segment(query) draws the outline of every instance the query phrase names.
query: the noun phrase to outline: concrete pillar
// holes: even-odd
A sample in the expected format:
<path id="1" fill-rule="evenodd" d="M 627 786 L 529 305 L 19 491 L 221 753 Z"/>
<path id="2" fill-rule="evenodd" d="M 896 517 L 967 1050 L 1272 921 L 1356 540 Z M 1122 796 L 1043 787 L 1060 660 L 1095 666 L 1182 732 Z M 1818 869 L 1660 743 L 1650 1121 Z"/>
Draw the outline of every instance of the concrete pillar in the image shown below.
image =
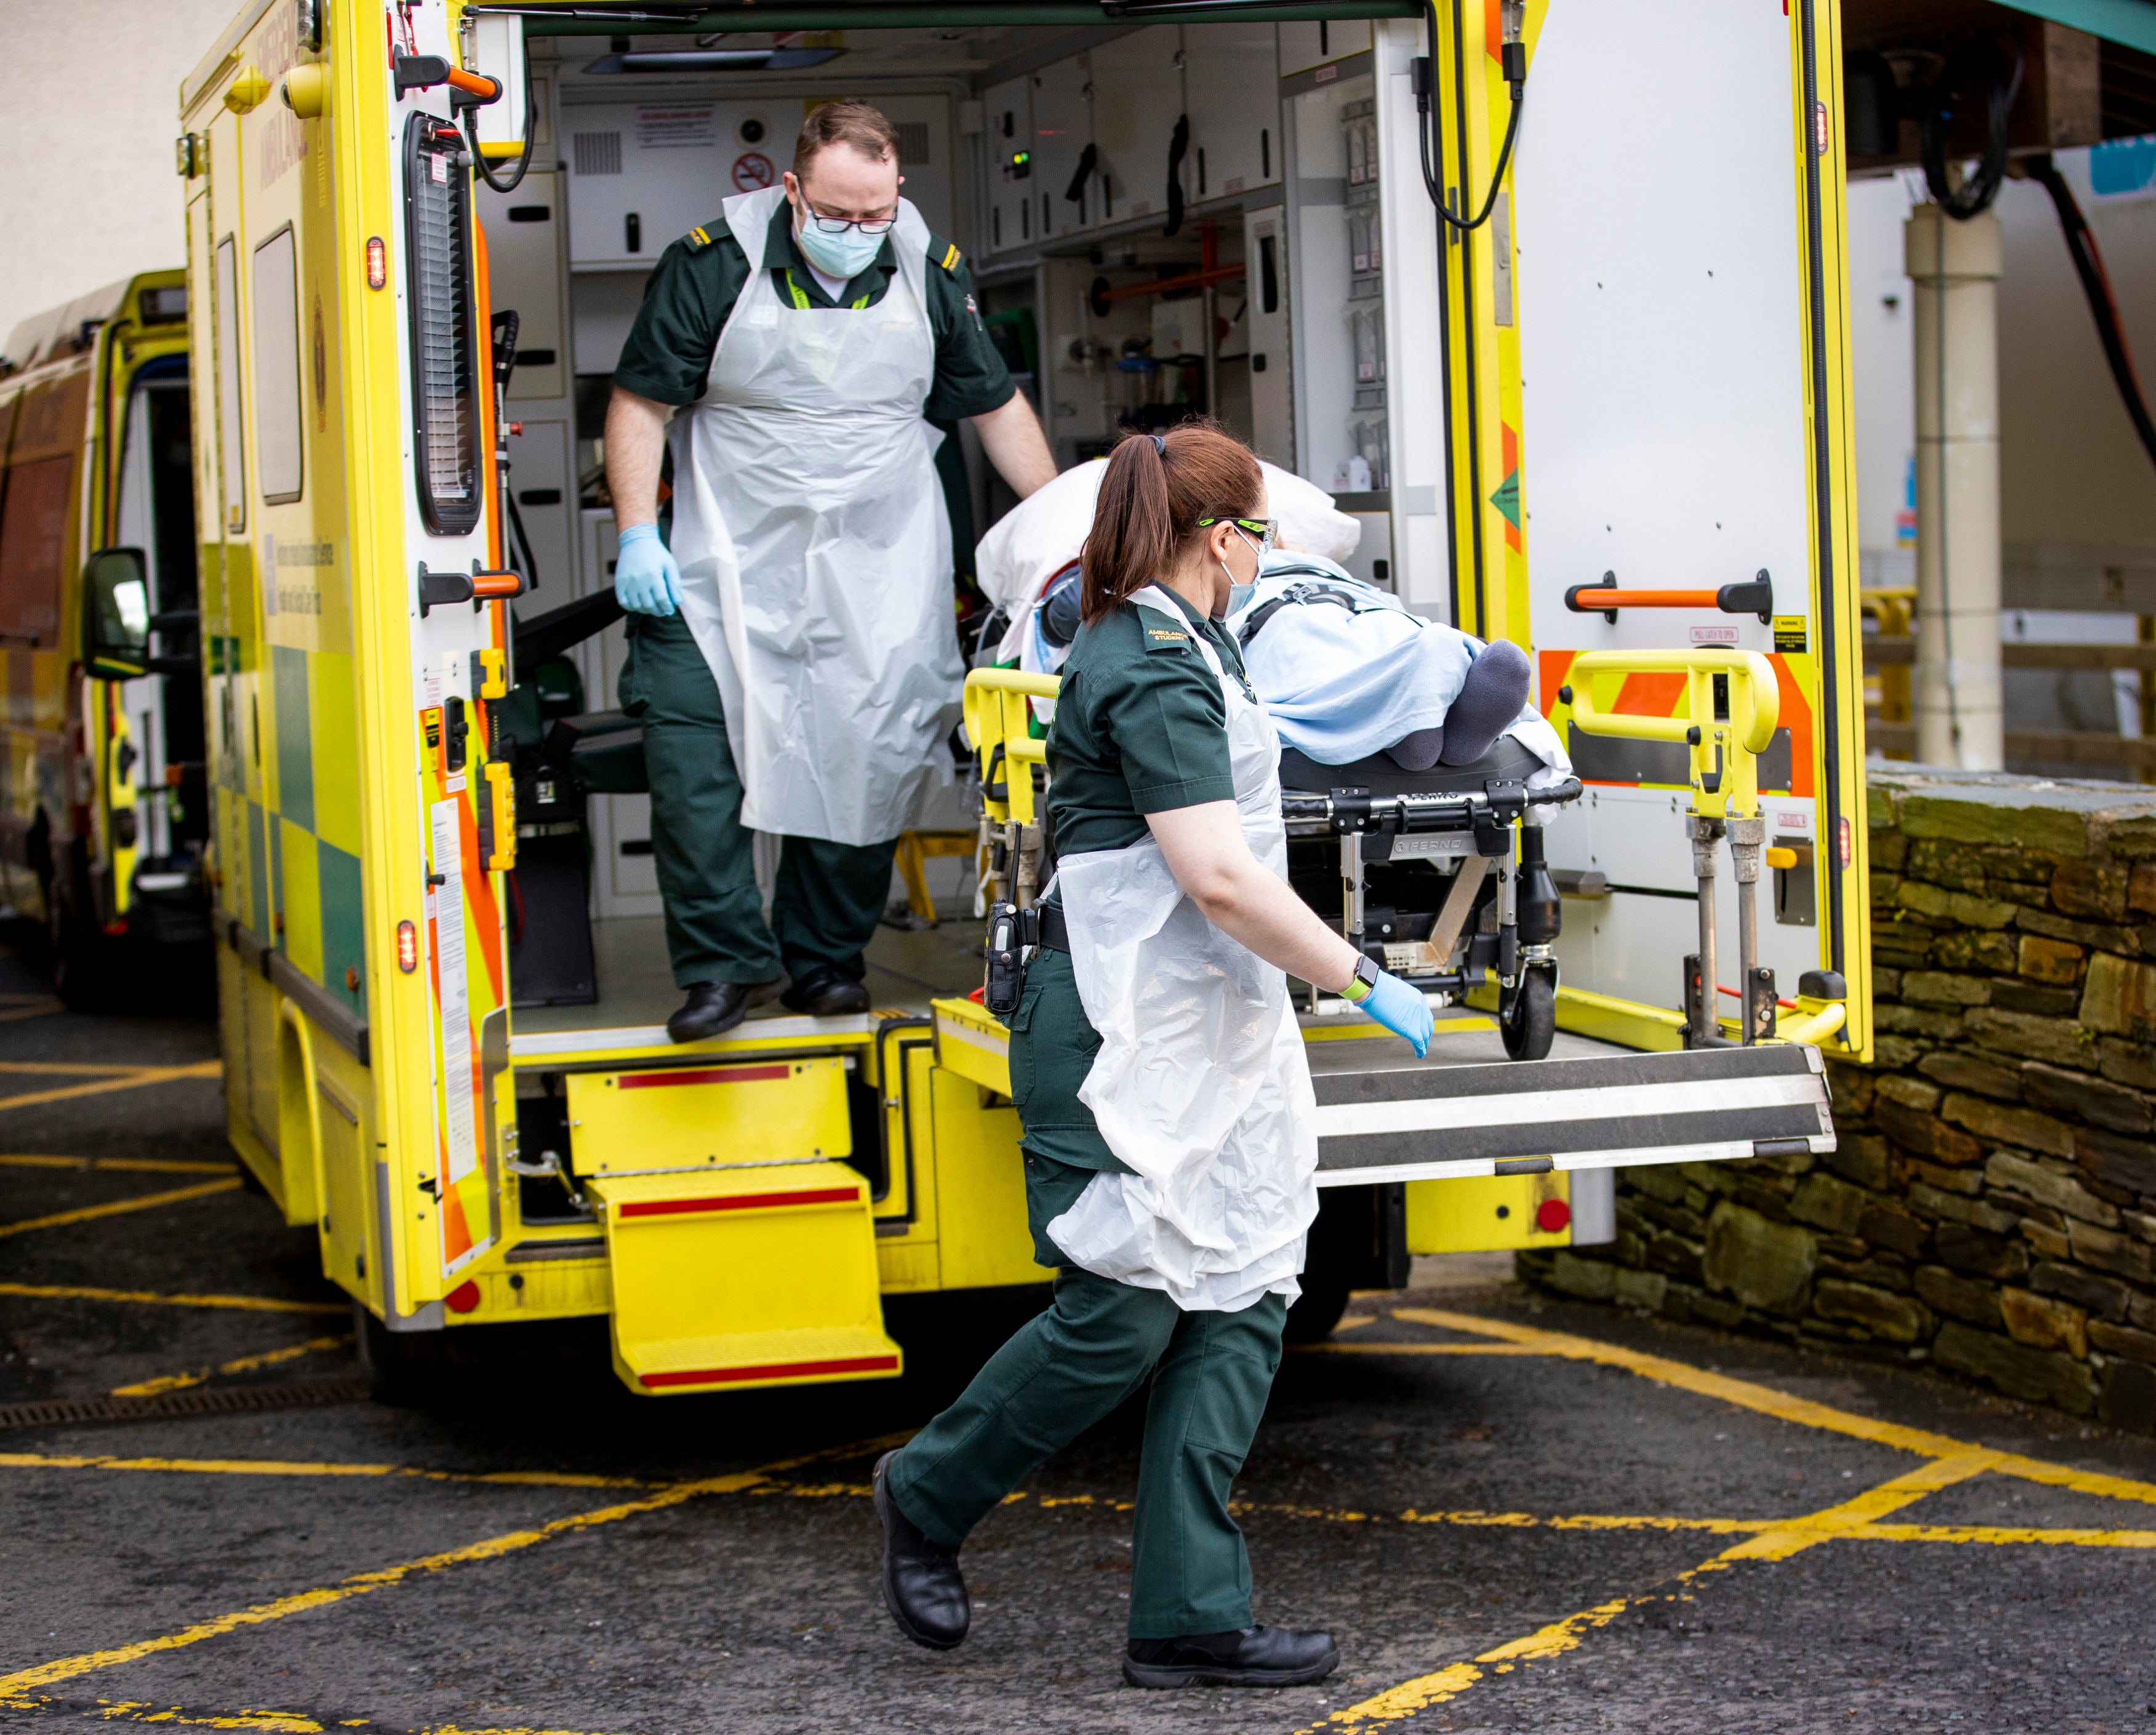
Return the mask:
<path id="1" fill-rule="evenodd" d="M 2000 669 L 2001 538 L 1995 285 L 2001 272 L 2001 223 L 1992 212 L 1957 223 L 1927 203 L 1912 213 L 1905 228 L 1906 269 L 1912 280 L 1917 512 L 1917 759 L 1924 763 L 1980 771 L 2003 767 L 2003 709 Z"/>

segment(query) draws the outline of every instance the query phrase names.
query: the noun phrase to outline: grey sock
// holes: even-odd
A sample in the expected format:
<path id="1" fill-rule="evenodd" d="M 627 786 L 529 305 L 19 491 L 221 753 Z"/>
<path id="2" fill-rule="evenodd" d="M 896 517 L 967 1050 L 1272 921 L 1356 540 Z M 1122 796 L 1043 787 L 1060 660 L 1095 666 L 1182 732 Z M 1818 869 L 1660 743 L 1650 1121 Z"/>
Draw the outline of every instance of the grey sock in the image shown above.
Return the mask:
<path id="1" fill-rule="evenodd" d="M 1442 752 L 1445 738 L 1445 726 L 1414 731 L 1384 751 L 1400 768 L 1412 772 L 1427 771 L 1438 762 Z"/>
<path id="2" fill-rule="evenodd" d="M 1471 764 L 1486 753 L 1506 727 L 1518 716 L 1527 699 L 1531 665 L 1524 650 L 1507 640 L 1493 641 L 1473 662 L 1462 688 L 1449 710 L 1444 730 L 1443 762 L 1454 766 Z"/>

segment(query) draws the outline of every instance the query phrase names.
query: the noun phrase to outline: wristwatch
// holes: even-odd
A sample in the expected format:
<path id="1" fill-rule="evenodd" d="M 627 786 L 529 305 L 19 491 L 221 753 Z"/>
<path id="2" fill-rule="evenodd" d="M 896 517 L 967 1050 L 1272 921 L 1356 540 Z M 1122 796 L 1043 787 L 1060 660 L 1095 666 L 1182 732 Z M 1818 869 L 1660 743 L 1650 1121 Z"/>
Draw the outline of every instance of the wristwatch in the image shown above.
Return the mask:
<path id="1" fill-rule="evenodd" d="M 1352 1004 L 1359 1004 L 1366 1000 L 1375 988 L 1381 973 L 1378 968 L 1367 955 L 1358 956 L 1353 976 L 1342 992 L 1343 997 Z"/>

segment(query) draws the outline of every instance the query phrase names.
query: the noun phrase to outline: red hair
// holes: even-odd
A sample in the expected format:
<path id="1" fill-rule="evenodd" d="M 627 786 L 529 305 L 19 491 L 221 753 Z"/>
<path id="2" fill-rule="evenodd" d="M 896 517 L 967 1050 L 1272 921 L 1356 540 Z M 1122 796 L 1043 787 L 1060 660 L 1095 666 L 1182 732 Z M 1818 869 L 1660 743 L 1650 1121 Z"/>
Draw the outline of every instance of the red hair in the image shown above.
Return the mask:
<path id="1" fill-rule="evenodd" d="M 1099 493 L 1093 525 L 1082 549 L 1081 611 L 1086 622 L 1095 622 L 1144 585 L 1167 578 L 1199 532 L 1199 518 L 1255 516 L 1264 493 L 1263 475 L 1251 450 L 1209 418 L 1182 423 L 1164 434 L 1132 434 L 1111 454 Z"/>

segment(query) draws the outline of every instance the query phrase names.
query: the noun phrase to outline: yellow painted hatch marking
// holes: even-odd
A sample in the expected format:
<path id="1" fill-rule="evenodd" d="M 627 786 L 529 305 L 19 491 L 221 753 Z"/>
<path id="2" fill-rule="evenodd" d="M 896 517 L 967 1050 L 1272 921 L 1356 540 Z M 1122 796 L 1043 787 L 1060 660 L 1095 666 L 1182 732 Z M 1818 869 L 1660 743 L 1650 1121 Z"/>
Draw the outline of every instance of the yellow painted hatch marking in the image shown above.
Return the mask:
<path id="1" fill-rule="evenodd" d="M 154 1457 L 127 1458 L 97 1455 L 0 1453 L 0 1469 L 72 1469 L 210 1475 L 398 1479 L 515 1486 L 644 1490 L 667 1486 L 636 1479 L 578 1473 L 536 1471 L 459 1472 L 379 1463 L 264 1460 L 185 1459 Z"/>
<path id="2" fill-rule="evenodd" d="M 121 1702 L 109 1704 L 100 1702 L 95 1713 L 100 1721 L 132 1721 L 220 1729 L 277 1732 L 277 1735 L 323 1735 L 323 1724 L 302 1714 L 262 1710 L 247 1710 L 227 1713 L 191 1713 L 182 1707 L 149 1702 Z"/>
<path id="3" fill-rule="evenodd" d="M 1443 1310 L 1411 1307 L 1392 1311 L 1403 1322 L 1496 1338 L 1538 1353 L 1620 1368 L 1647 1378 L 1783 1419 L 1923 1455 L 1933 1460 L 1815 1513 L 1745 1528 L 1754 1533 L 1671 1581 L 1681 1588 L 1742 1560 L 1782 1560 L 1825 1541 L 1876 1541 L 2139 1548 L 2156 1547 L 2156 1532 L 2002 1527 L 1888 1525 L 1877 1521 L 1940 1490 L 1985 1473 L 2008 1475 L 2107 1497 L 2156 1503 L 2156 1485 L 2051 1464 L 1863 1416 L 1662 1358 L 1592 1340 Z M 1492 1673 L 1506 1674 L 1522 1663 L 1555 1657 L 1578 1647 L 1584 1634 L 1607 1625 L 1632 1607 L 1691 1594 L 1658 1589 L 1598 1604 L 1476 1656 L 1404 1682 L 1330 1715 L 1297 1734 L 1368 1727 L 1407 1718 L 1461 1695 Z M 1337 1347 L 1369 1351 L 1427 1347 L 1363 1343 Z M 1671 1527 L 1695 1527 L 1696 1521 L 1680 1521 Z"/>
<path id="4" fill-rule="evenodd" d="M 0 1075 L 18 1074 L 113 1077 L 142 1070 L 130 1063 L 94 1063 L 38 1060 L 28 1061 L 0 1062 Z"/>
<path id="5" fill-rule="evenodd" d="M 0 1022 L 17 1021 L 53 1014 L 64 1009 L 63 1004 L 55 997 L 20 997 L 23 1004 L 12 1004 L 0 1009 Z M 19 997 L 7 997 L 12 1002 Z"/>
<path id="6" fill-rule="evenodd" d="M 1419 1712 L 1455 1698 L 1487 1677 L 1486 1672 L 1507 1673 L 1522 1663 L 1553 1658 L 1578 1648 L 1584 1634 L 1607 1625 L 1631 1608 L 1671 1594 L 1659 1590 L 1604 1602 L 1456 1664 L 1404 1682 L 1337 1712 L 1297 1734 L 1313 1735 L 1329 1727 L 1359 1728 L 1414 1717 Z M 1778 1522 L 1674 1578 L 1681 1586 L 1741 1559 L 1780 1559 L 1821 1542 L 1845 1537 L 1877 1513 L 1896 1509 L 1993 1467 L 1998 1454 L 1974 1450 L 1920 1468 L 1817 1512 Z"/>
<path id="7" fill-rule="evenodd" d="M 321 1302 L 223 1294 L 167 1294 L 85 1286 L 53 1286 L 0 1282 L 0 1296 L 44 1299 L 95 1301 L 136 1304 L 200 1307 L 281 1313 L 340 1315 L 350 1312 L 350 1302 Z"/>
<path id="8" fill-rule="evenodd" d="M 351 1334 L 322 1336 L 301 1343 L 235 1358 L 213 1368 L 162 1376 L 114 1389 L 111 1396 L 148 1396 L 198 1385 L 217 1375 L 247 1373 L 316 1353 L 340 1348 L 354 1342 Z"/>
<path id="9" fill-rule="evenodd" d="M 821 1460 L 869 1454 L 909 1437 L 911 1434 L 849 1444 L 775 1461 L 758 1469 L 671 1485 L 646 1496 L 495 1536 L 463 1547 L 347 1577 L 331 1584 L 227 1613 L 155 1638 L 51 1661 L 0 1677 L 0 1704 L 21 1701 L 33 1690 L 368 1594 L 459 1565 L 497 1558 L 571 1534 L 679 1505 L 702 1496 L 735 1492 L 754 1487 L 772 1476 Z"/>
<path id="10" fill-rule="evenodd" d="M 2156 1485 L 1993 1450 L 1943 1435 L 1841 1410 L 1757 1383 L 1702 1370 L 1682 1363 L 1582 1337 L 1441 1310 L 1411 1307 L 1393 1310 L 1393 1317 L 1406 1322 L 1496 1337 L 1564 1358 L 1584 1360 L 1624 1368 L 1641 1377 L 1786 1420 L 1938 1459 L 1958 1460 L 1981 1454 L 1990 1460 L 1985 1467 L 1998 1473 L 2105 1497 L 2156 1503 Z M 1357 1351 L 1373 1351 L 1380 1346 L 1358 1343 Z"/>
<path id="11" fill-rule="evenodd" d="M 64 1211 L 41 1217 L 0 1224 L 0 1239 L 37 1229 L 56 1227 L 163 1206 L 239 1189 L 243 1183 L 236 1176 L 136 1198 Z"/>
<path id="12" fill-rule="evenodd" d="M 32 1106 L 102 1093 L 188 1079 L 219 1077 L 222 1074 L 222 1063 L 213 1060 L 186 1065 L 136 1069 L 119 1077 L 107 1077 L 97 1081 L 0 1098 L 0 1110 Z M 21 1070 L 54 1071 L 57 1068 L 27 1066 Z"/>
<path id="13" fill-rule="evenodd" d="M 2156 1531 L 2073 1529 L 2027 1527 L 1884 1525 L 1866 1519 L 1865 1510 L 1892 1511 L 1946 1484 L 1938 1482 L 1909 1491 L 1907 1484 L 1933 1474 L 1928 1469 L 1870 1491 L 1825 1516 L 1759 1519 L 1661 1515 L 1537 1514 L 1468 1510 L 1424 1512 L 1412 1507 L 1394 1514 L 1234 1500 L 1228 1506 L 1232 1517 L 1269 1516 L 1315 1522 L 1598 1532 L 1702 1532 L 1738 1536 L 1787 1533 L 1801 1547 L 1833 1539 L 1973 1544 L 2077 1546 L 2133 1549 L 2156 1548 Z M 788 1483 L 773 1481 L 745 1491 L 755 1496 L 869 1499 L 873 1487 L 868 1483 Z M 1117 1512 L 1134 1510 L 1134 1501 L 1090 1494 L 1035 1496 L 1023 1489 L 1004 1496 L 1004 1506 L 1030 1502 L 1043 1509 L 1086 1506 Z M 1940 1461 L 1957 1466 L 1949 1481 L 1975 1473 L 1953 1460 Z"/>
<path id="14" fill-rule="evenodd" d="M 153 1173 L 226 1174 L 236 1173 L 236 1165 L 228 1162 L 174 1159 L 112 1158 L 84 1158 L 55 1155 L 0 1154 L 0 1168 L 8 1167 L 60 1170 L 74 1172 Z"/>
<path id="15" fill-rule="evenodd" d="M 1402 1343 L 1380 1342 L 1322 1343 L 1294 1346 L 1295 1353 L 1388 1355 L 1449 1355 L 1534 1357 L 1552 1355 L 1552 1350 L 1529 1345 L 1496 1343 Z"/>
<path id="16" fill-rule="evenodd" d="M 1848 1532 L 1850 1540 L 2005 1546 L 2020 1544 L 2133 1549 L 2156 1549 L 2156 1531 L 2128 1530 L 2107 1531 L 2083 1528 L 2054 1528 L 2023 1527 L 1891 1525 L 1873 1524 Z"/>

